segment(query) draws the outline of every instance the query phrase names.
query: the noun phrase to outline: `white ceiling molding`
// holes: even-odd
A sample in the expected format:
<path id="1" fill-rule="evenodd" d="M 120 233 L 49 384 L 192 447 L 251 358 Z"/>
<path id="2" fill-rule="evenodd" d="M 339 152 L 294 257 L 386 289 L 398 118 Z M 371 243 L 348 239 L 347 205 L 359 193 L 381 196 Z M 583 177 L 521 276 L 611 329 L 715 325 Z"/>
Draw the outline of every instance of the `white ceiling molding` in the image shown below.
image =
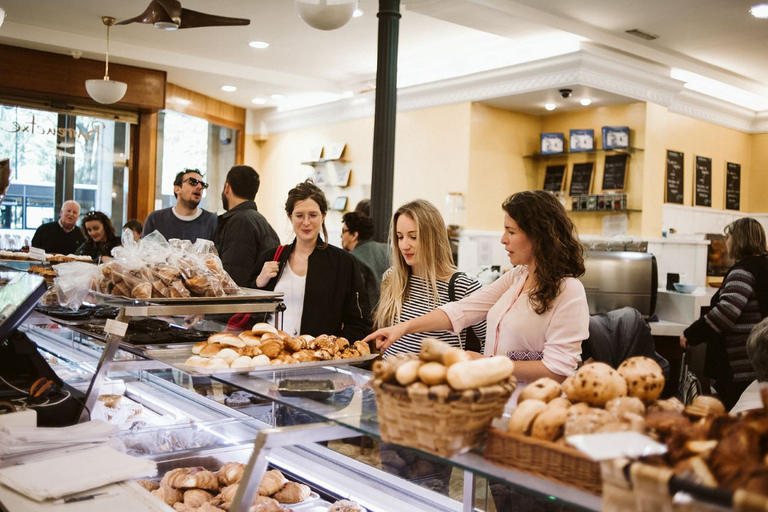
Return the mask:
<path id="1" fill-rule="evenodd" d="M 481 101 L 573 85 L 584 85 L 627 97 L 634 100 L 654 103 L 667 107 L 670 111 L 748 133 L 768 132 L 768 116 L 757 117 L 755 112 L 684 88 L 684 82 L 670 78 L 668 68 L 603 49 L 587 47 L 577 52 L 532 62 L 405 88 L 398 89 L 398 112 L 465 102 Z M 370 93 L 359 97 L 292 111 L 254 114 L 254 125 L 262 128 L 261 134 L 275 133 L 374 116 L 374 95 Z"/>

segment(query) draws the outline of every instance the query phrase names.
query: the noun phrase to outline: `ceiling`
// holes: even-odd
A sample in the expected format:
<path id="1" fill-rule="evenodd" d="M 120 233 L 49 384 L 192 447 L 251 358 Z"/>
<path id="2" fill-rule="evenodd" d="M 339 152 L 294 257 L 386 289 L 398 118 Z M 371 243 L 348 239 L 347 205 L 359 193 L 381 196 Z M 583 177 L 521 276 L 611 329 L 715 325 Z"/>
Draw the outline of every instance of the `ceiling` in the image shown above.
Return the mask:
<path id="1" fill-rule="evenodd" d="M 668 80 L 671 67 L 708 77 L 757 99 L 768 99 L 768 61 L 764 56 L 768 43 L 768 20 L 758 20 L 749 15 L 750 0 L 581 0 L 402 0 L 399 40 L 398 85 L 402 91 L 466 77 L 484 76 L 486 80 L 497 70 L 511 69 L 575 52 L 582 48 L 607 49 L 628 68 L 645 68 Z M 377 0 L 359 0 L 364 14 L 336 31 L 326 32 L 312 29 L 297 16 L 291 0 L 181 0 L 185 8 L 226 16 L 250 18 L 252 24 L 242 27 L 217 27 L 162 31 L 141 23 L 113 27 L 111 32 L 110 61 L 168 71 L 169 82 L 244 108 L 280 111 L 340 99 L 346 90 L 358 94 L 371 90 L 375 81 L 377 46 Z M 82 52 L 83 58 L 104 58 L 106 31 L 100 19 L 103 14 L 126 20 L 141 13 L 150 0 L 0 0 L 7 17 L 0 30 L 0 43 L 61 53 Z M 586 83 L 575 74 L 570 84 L 561 80 L 550 88 L 545 84 L 514 94 L 500 90 L 496 97 L 489 93 L 480 99 L 497 106 L 543 115 L 546 101 L 556 101 L 561 110 L 580 108 L 577 99 L 588 94 L 594 101 L 593 106 L 636 101 L 637 96 Z M 624 33 L 633 28 L 660 36 L 650 42 Z M 565 86 L 575 90 L 569 102 L 562 99 L 556 90 Z M 270 42 L 268 49 L 258 50 L 247 45 L 254 40 Z M 768 109 L 759 105 L 747 107 L 753 115 Z M 236 92 L 222 92 L 222 85 L 237 86 Z M 252 103 L 254 97 L 266 100 L 264 106 Z M 269 98 L 273 93 L 285 96 L 279 100 Z"/>

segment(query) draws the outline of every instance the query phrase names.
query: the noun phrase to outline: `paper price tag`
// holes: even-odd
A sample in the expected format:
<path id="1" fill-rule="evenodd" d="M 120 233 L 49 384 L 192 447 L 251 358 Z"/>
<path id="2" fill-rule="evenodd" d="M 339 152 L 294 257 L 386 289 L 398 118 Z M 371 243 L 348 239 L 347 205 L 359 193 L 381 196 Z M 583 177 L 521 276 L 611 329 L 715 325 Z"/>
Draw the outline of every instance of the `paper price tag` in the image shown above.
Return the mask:
<path id="1" fill-rule="evenodd" d="M 107 333 L 122 337 L 125 336 L 128 327 L 127 323 L 116 321 L 117 320 L 108 319 L 104 327 L 104 331 Z"/>
<path id="2" fill-rule="evenodd" d="M 31 247 L 30 248 L 28 254 L 29 259 L 39 261 L 45 261 L 45 251 L 42 249 Z"/>

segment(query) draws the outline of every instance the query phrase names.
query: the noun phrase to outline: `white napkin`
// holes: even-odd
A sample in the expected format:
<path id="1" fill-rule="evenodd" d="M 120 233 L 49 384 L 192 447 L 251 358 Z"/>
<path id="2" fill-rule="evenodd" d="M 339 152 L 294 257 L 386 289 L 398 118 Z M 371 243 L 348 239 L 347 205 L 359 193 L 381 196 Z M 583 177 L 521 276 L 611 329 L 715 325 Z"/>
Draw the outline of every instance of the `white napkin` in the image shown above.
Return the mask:
<path id="1" fill-rule="evenodd" d="M 0 469 L 0 483 L 18 492 L 38 501 L 53 499 L 88 490 L 112 483 L 130 479 L 155 476 L 157 472 L 156 462 L 129 456 L 106 447 L 99 447 L 71 453 L 58 457 L 38 461 L 27 464 Z M 76 475 L 76 478 L 67 478 L 66 475 Z"/>
<path id="2" fill-rule="evenodd" d="M 100 420 L 91 421 L 66 427 L 49 428 L 39 427 L 6 427 L 0 431 L 0 437 L 6 444 L 35 443 L 51 442 L 55 443 L 89 441 L 95 438 L 112 436 L 119 433 L 119 427 L 112 425 Z"/>

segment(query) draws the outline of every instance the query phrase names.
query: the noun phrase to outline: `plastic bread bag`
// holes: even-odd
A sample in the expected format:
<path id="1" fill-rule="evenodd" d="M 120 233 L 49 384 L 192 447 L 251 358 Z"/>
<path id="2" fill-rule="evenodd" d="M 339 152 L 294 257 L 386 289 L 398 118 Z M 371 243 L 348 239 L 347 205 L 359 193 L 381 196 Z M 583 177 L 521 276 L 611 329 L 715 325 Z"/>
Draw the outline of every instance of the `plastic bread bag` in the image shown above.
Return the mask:
<path id="1" fill-rule="evenodd" d="M 213 242 L 203 239 L 198 239 L 192 247 L 193 253 L 201 259 L 206 266 L 218 279 L 227 295 L 232 295 L 240 293 L 240 289 L 231 277 L 224 269 Z"/>
<path id="2" fill-rule="evenodd" d="M 100 268 L 91 263 L 81 262 L 69 262 L 53 266 L 59 276 L 54 279 L 54 286 L 60 305 L 74 310 L 78 310 L 90 292 L 91 283 L 98 278 L 101 273 Z"/>
<path id="3" fill-rule="evenodd" d="M 184 285 L 189 289 L 193 296 L 204 297 L 218 297 L 226 295 L 222 284 L 217 275 L 213 273 L 199 257 L 191 253 L 186 253 L 182 254 L 175 254 L 171 264 L 177 266 L 181 273 Z"/>
<path id="4" fill-rule="evenodd" d="M 134 260 L 116 259 L 104 265 L 109 267 L 109 274 L 114 284 L 112 294 L 130 298 L 143 299 L 149 299 L 152 295 L 152 286 L 150 282 L 144 275 L 141 270 L 144 265 L 141 260 Z"/>

